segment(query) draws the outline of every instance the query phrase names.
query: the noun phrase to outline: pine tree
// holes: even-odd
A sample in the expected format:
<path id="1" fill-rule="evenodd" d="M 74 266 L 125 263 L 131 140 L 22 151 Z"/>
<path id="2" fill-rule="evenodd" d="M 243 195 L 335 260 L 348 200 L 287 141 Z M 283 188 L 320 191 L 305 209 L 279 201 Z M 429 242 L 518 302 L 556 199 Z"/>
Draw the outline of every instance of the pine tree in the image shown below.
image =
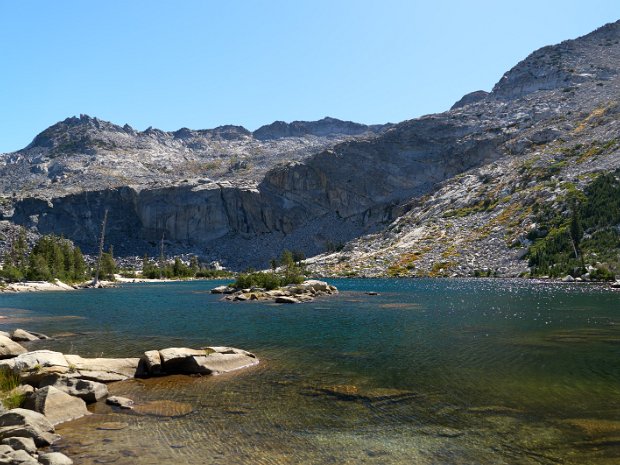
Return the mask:
<path id="1" fill-rule="evenodd" d="M 85 279 L 86 275 L 86 264 L 83 257 L 82 253 L 79 247 L 75 247 L 73 250 L 73 281 L 81 281 Z"/>

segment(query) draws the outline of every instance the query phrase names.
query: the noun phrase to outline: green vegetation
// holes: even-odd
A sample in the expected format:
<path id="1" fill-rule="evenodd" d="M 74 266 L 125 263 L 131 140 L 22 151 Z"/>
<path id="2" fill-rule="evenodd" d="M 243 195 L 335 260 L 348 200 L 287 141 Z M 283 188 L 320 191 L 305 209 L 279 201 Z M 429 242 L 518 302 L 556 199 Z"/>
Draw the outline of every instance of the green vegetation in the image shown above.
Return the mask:
<path id="1" fill-rule="evenodd" d="M 162 278 L 169 279 L 200 278 L 221 278 L 228 277 L 232 274 L 225 270 L 215 270 L 209 269 L 201 265 L 196 257 L 192 256 L 188 264 L 184 263 L 179 257 L 175 257 L 172 262 L 160 260 L 159 264 L 145 256 L 143 258 L 142 273 L 142 277 L 149 279 L 158 279 Z M 134 270 L 122 272 L 122 275 L 126 277 L 137 277 Z"/>
<path id="2" fill-rule="evenodd" d="M 302 265 L 303 254 L 299 253 L 295 253 L 285 250 L 282 255 L 279 261 L 275 259 L 271 261 L 272 272 L 255 272 L 251 271 L 239 275 L 234 282 L 233 286 L 237 288 L 251 288 L 256 287 L 271 290 L 290 284 L 298 284 L 304 281 L 305 276 L 305 272 Z M 279 265 L 280 271 L 278 272 L 278 267 Z"/>
<path id="3" fill-rule="evenodd" d="M 20 407 L 25 399 L 25 395 L 22 393 L 14 391 L 20 384 L 21 381 L 19 375 L 15 373 L 10 369 L 6 367 L 0 368 L 0 403 L 7 409 L 11 409 Z"/>
<path id="4" fill-rule="evenodd" d="M 534 276 L 548 275 L 552 277 L 559 277 L 567 275 L 579 276 L 585 273 L 588 265 L 596 269 L 589 274 L 592 279 L 607 280 L 614 279 L 614 275 L 620 273 L 620 181 L 620 169 L 615 172 L 601 175 L 588 185 L 582 193 L 573 188 L 568 190 L 564 211 L 553 210 L 549 205 L 539 206 L 537 215 L 538 231 L 533 233 L 530 239 L 534 241 L 528 252 L 529 261 Z M 542 230 L 544 238 L 537 238 Z"/>
<path id="5" fill-rule="evenodd" d="M 422 252 L 411 252 L 400 255 L 398 261 L 392 264 L 388 267 L 386 271 L 389 277 L 401 277 L 410 275 L 412 271 L 416 269 L 416 263 L 420 258 L 422 256 Z"/>
<path id="6" fill-rule="evenodd" d="M 455 262 L 447 261 L 440 262 L 435 262 L 432 267 L 429 273 L 428 272 L 429 277 L 445 277 L 449 276 L 449 270 L 457 264 Z"/>
<path id="7" fill-rule="evenodd" d="M 522 179 L 522 183 L 526 185 L 532 181 L 540 182 L 549 180 L 551 177 L 559 174 L 563 168 L 567 167 L 567 162 L 564 160 L 552 160 L 548 162 L 543 162 L 538 158 L 533 158 L 523 163 L 519 170 Z"/>
<path id="8" fill-rule="evenodd" d="M 3 258 L 3 268 L 0 272 L 0 277 L 9 282 L 15 282 L 25 279 L 40 281 L 50 281 L 58 279 L 64 282 L 80 282 L 86 280 L 87 268 L 79 247 L 74 247 L 71 241 L 55 235 L 42 236 L 29 252 L 25 230 L 21 229 L 17 239 L 12 243 L 10 248 Z"/>
<path id="9" fill-rule="evenodd" d="M 485 198 L 484 200 L 480 200 L 479 202 L 469 206 L 454 210 L 450 210 L 443 215 L 445 218 L 454 217 L 465 217 L 474 214 L 493 210 L 497 205 L 498 201 Z"/>

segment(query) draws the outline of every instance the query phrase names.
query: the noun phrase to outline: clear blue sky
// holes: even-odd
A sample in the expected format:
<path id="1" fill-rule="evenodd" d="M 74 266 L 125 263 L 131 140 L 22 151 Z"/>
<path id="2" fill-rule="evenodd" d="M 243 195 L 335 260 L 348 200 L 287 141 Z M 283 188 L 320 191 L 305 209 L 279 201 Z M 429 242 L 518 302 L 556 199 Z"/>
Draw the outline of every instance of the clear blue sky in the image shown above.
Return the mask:
<path id="1" fill-rule="evenodd" d="M 224 124 L 240 124 L 251 130 L 275 120 L 312 120 L 327 116 L 367 123 L 395 122 L 447 109 L 465 93 L 478 89 L 489 90 L 502 74 L 537 48 L 587 33 L 603 24 L 620 19 L 620 4 L 617 0 L 455 1 L 377 0 L 285 0 L 168 1 L 0 0 L 0 153 L 25 147 L 39 131 L 66 117 L 83 113 L 142 130 L 151 125 L 165 130 L 209 128 Z"/>

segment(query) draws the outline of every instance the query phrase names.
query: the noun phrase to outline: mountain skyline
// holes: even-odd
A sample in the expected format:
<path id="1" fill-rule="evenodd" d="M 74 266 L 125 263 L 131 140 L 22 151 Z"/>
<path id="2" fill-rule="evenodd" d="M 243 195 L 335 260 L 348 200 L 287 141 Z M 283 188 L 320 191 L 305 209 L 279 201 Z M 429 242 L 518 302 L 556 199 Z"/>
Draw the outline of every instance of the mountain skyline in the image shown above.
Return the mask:
<path id="1" fill-rule="evenodd" d="M 151 126 L 170 131 L 183 127 L 198 128 L 239 125 L 251 130 L 274 121 L 315 121 L 326 115 L 365 124 L 396 122 L 446 110 L 463 95 L 481 89 L 489 91 L 505 70 L 535 49 L 589 32 L 602 24 L 616 20 L 613 2 L 599 0 L 585 4 L 577 2 L 522 3 L 519 9 L 482 0 L 457 6 L 446 1 L 431 5 L 397 1 L 386 2 L 379 9 L 371 2 L 293 4 L 272 1 L 267 5 L 228 4 L 215 6 L 207 2 L 185 2 L 181 7 L 156 1 L 149 10 L 137 4 L 112 3 L 105 9 L 86 4 L 0 4 L 0 41 L 5 72 L 0 77 L 0 86 L 6 90 L 0 121 L 0 154 L 24 148 L 40 130 L 71 115 L 88 114 L 143 130 Z M 527 13 L 535 7 L 537 15 Z"/>

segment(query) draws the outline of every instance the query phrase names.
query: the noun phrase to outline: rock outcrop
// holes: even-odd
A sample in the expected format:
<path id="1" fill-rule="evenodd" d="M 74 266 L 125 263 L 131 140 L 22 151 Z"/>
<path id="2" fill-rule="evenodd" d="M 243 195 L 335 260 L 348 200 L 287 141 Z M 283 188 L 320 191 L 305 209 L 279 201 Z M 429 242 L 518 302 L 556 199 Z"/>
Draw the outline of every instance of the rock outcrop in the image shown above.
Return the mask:
<path id="1" fill-rule="evenodd" d="M 210 291 L 214 294 L 225 294 L 224 299 L 232 301 L 270 301 L 287 304 L 307 302 L 314 300 L 314 298 L 322 296 L 337 294 L 338 291 L 336 287 L 323 281 L 315 280 L 307 280 L 299 284 L 292 284 L 276 289 L 268 290 L 261 288 L 239 289 L 229 286 L 218 286 Z"/>

